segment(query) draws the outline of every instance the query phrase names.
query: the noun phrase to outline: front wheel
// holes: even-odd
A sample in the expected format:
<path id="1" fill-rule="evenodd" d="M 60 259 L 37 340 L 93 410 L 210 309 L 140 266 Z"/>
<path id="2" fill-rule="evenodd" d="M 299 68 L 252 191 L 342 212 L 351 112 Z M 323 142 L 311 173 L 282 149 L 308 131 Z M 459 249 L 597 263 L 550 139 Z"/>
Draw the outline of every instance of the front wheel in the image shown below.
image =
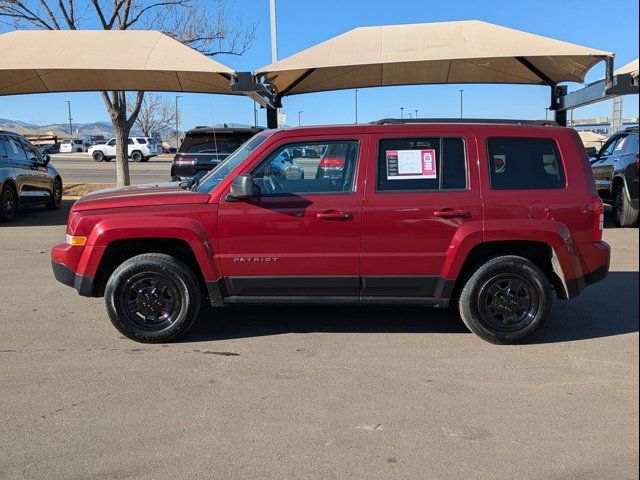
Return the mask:
<path id="1" fill-rule="evenodd" d="M 615 194 L 614 209 L 616 221 L 616 225 L 619 227 L 635 227 L 638 223 L 639 211 L 632 206 L 627 196 L 627 192 L 624 186 L 619 186 L 616 190 Z"/>
<path id="2" fill-rule="evenodd" d="M 160 343 L 176 339 L 188 331 L 195 322 L 200 308 L 201 293 L 193 273 L 183 262 L 171 256 L 162 254 L 142 254 L 127 260 L 116 269 L 108 280 L 105 291 L 105 301 L 109 317 L 115 327 L 125 336 L 135 341 L 147 343 Z"/>
<path id="3" fill-rule="evenodd" d="M 474 333 L 486 341 L 496 344 L 513 344 L 525 342 L 533 337 L 549 321 L 552 304 L 552 289 L 547 277 L 537 266 L 525 258 L 516 256 L 498 256 L 490 259 L 478 267 L 465 284 L 460 295 L 459 304 L 460 315 L 466 326 Z"/>
<path id="4" fill-rule="evenodd" d="M 60 208 L 62 204 L 62 200 L 63 192 L 62 182 L 60 178 L 56 178 L 53 183 L 52 190 L 51 198 L 50 202 L 46 205 L 47 209 L 52 210 L 56 210 Z"/>
<path id="5" fill-rule="evenodd" d="M 18 197 L 15 188 L 7 183 L 3 187 L 0 193 L 0 222 L 11 222 L 15 217 L 18 206 Z"/>
<path id="6" fill-rule="evenodd" d="M 102 162 L 105 160 L 105 156 L 103 152 L 98 150 L 99 151 L 95 151 L 92 153 L 92 157 L 95 162 Z"/>

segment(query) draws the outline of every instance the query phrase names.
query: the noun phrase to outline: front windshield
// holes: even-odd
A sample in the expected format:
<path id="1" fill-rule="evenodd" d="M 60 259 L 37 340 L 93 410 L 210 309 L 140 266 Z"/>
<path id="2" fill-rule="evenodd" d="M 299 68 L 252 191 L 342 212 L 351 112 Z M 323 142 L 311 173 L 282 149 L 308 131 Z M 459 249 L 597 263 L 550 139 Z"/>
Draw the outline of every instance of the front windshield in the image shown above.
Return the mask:
<path id="1" fill-rule="evenodd" d="M 228 174 L 234 170 L 255 150 L 270 136 L 276 131 L 274 130 L 268 130 L 255 135 L 243 144 L 228 157 L 222 161 L 196 184 L 196 191 L 204 193 L 210 193 Z"/>

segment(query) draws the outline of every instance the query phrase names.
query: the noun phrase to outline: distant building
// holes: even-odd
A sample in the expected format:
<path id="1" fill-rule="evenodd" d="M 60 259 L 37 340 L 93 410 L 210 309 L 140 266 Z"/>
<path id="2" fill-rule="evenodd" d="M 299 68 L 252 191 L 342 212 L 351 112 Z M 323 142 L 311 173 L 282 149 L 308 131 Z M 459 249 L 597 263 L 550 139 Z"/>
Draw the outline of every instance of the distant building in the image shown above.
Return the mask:
<path id="1" fill-rule="evenodd" d="M 593 119 L 583 119 L 575 120 L 571 126 L 578 131 L 590 131 L 602 135 L 609 136 L 616 132 L 610 131 L 611 127 L 611 119 L 608 117 L 600 117 Z M 637 118 L 631 118 L 623 119 L 622 128 L 625 128 L 639 125 L 639 119 Z"/>

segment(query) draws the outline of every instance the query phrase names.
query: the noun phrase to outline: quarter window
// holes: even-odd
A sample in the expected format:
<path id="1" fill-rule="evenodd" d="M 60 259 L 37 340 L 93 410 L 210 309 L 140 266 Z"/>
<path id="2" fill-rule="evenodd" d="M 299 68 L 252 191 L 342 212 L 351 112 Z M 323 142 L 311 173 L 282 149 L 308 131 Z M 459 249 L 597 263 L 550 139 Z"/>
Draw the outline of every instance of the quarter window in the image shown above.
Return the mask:
<path id="1" fill-rule="evenodd" d="M 270 154 L 253 172 L 255 193 L 259 196 L 273 196 L 297 194 L 324 193 L 337 193 L 352 192 L 358 153 L 358 141 L 330 141 L 326 142 L 302 143 L 290 144 L 280 147 Z M 315 156 L 309 152 L 315 152 Z"/>
<path id="2" fill-rule="evenodd" d="M 382 191 L 435 191 L 440 190 L 467 189 L 467 174 L 464 141 L 460 138 L 406 138 L 384 139 L 379 142 L 378 173 L 377 190 Z"/>
<path id="3" fill-rule="evenodd" d="M 489 164 L 492 189 L 499 190 L 542 189 L 561 189 L 566 186 L 565 175 L 560 155 L 554 140 L 546 138 L 492 138 L 487 141 Z"/>

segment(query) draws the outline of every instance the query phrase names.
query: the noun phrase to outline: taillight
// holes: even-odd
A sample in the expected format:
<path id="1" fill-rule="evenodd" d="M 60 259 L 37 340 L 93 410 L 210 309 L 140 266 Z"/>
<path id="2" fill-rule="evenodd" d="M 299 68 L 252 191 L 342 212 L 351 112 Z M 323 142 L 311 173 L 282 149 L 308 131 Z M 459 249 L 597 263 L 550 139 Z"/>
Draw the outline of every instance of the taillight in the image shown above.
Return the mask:
<path id="1" fill-rule="evenodd" d="M 176 156 L 173 160 L 173 163 L 177 165 L 192 165 L 192 166 L 197 164 L 197 159 L 196 159 L 192 157 L 180 157 Z"/>
<path id="2" fill-rule="evenodd" d="M 602 239 L 604 226 L 604 222 L 605 208 L 603 203 L 601 199 L 596 196 L 593 200 L 593 216 L 594 220 L 593 231 L 593 242 L 600 242 Z"/>
<path id="3" fill-rule="evenodd" d="M 636 154 L 636 164 L 637 168 L 639 168 L 640 170 L 640 154 Z"/>
<path id="4" fill-rule="evenodd" d="M 320 162 L 319 166 L 322 168 L 339 168 L 344 167 L 345 162 L 344 159 L 338 158 L 324 157 Z"/>

